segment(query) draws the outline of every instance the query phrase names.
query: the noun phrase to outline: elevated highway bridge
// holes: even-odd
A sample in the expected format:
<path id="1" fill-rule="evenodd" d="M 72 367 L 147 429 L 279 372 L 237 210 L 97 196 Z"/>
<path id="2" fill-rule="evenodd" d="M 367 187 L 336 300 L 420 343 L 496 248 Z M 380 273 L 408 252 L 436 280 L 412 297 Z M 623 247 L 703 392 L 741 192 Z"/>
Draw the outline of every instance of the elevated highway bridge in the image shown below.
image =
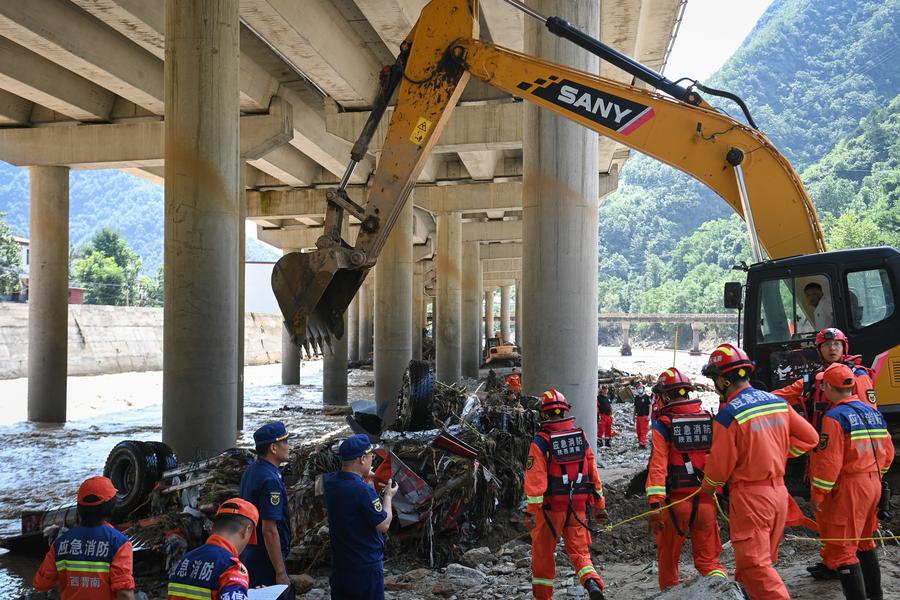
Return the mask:
<path id="1" fill-rule="evenodd" d="M 0 160 L 30 169 L 29 419 L 47 422 L 66 421 L 66 298 L 69 251 L 69 171 L 115 167 L 165 186 L 165 298 L 163 436 L 183 457 L 206 455 L 231 446 L 242 423 L 242 238 L 246 218 L 256 223 L 259 238 L 287 252 L 314 246 L 323 224 L 326 190 L 336 185 L 377 91 L 380 67 L 393 61 L 426 0 L 6 0 L 0 3 Z M 618 172 L 630 152 L 613 142 L 474 81 L 465 92 L 376 266 L 348 312 L 348 333 L 326 357 L 325 403 L 346 403 L 346 361 L 376 353 L 376 401 L 394 397 L 407 362 L 421 353 L 419 332 L 428 302 L 437 305 L 437 377 L 451 381 L 477 372 L 482 336 L 482 317 L 493 312 L 494 292 L 500 290 L 501 317 L 508 314 L 513 289 L 524 333 L 525 388 L 533 392 L 554 384 L 575 401 L 577 418 L 590 430 L 597 366 L 582 358 L 596 341 L 597 207 L 602 198 L 617 188 Z M 557 15 L 657 71 L 664 71 L 685 0 L 534 0 L 528 3 L 544 14 Z M 480 36 L 501 45 L 629 83 L 631 76 L 548 33 L 501 0 L 480 0 Z M 385 127 L 381 127 L 351 180 L 350 195 L 360 200 L 378 163 Z M 286 338 L 283 353 L 283 382 L 298 382 L 300 353 Z M 352 242 L 358 224 L 351 219 L 346 233 Z M 572 331 L 563 344 L 552 332 Z"/>

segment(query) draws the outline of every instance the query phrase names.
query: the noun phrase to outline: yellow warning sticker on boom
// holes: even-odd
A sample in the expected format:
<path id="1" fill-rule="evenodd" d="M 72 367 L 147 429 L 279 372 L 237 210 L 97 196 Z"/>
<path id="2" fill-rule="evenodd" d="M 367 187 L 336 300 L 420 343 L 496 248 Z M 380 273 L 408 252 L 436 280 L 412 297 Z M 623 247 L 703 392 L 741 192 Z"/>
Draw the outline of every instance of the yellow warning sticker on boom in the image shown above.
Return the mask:
<path id="1" fill-rule="evenodd" d="M 420 146 L 423 144 L 431 127 L 432 122 L 422 117 L 420 117 L 410 136 L 410 141 Z"/>

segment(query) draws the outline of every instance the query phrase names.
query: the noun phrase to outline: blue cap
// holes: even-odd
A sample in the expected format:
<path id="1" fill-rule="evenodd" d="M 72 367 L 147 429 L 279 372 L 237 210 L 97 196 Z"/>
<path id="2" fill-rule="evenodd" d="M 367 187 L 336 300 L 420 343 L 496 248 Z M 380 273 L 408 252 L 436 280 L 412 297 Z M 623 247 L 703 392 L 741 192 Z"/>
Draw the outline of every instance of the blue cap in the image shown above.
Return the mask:
<path id="1" fill-rule="evenodd" d="M 371 444 L 369 437 L 365 434 L 355 434 L 342 442 L 339 448 L 340 457 L 342 461 L 349 461 L 355 459 L 379 448 L 378 444 Z"/>
<path id="2" fill-rule="evenodd" d="M 257 429 L 253 436 L 256 447 L 274 443 L 288 438 L 289 435 L 283 422 L 278 421 L 266 424 Z"/>

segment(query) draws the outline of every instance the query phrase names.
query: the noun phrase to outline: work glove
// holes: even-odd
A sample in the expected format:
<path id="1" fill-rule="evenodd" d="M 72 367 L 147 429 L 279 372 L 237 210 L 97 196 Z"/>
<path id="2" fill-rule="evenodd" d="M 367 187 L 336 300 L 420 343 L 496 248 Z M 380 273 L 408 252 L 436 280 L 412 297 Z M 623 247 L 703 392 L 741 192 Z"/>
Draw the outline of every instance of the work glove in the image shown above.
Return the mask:
<path id="1" fill-rule="evenodd" d="M 664 514 L 662 510 L 657 510 L 649 514 L 649 532 L 652 534 L 656 534 L 662 531 L 664 527 Z"/>
<path id="2" fill-rule="evenodd" d="M 522 521 L 524 525 L 529 531 L 533 529 L 536 525 L 535 516 L 531 513 L 526 512 L 523 517 L 523 521 Z"/>
<path id="3" fill-rule="evenodd" d="M 605 525 L 609 523 L 609 517 L 608 513 L 606 509 L 601 507 L 595 507 L 594 512 L 594 517 L 597 523 L 601 525 Z"/>

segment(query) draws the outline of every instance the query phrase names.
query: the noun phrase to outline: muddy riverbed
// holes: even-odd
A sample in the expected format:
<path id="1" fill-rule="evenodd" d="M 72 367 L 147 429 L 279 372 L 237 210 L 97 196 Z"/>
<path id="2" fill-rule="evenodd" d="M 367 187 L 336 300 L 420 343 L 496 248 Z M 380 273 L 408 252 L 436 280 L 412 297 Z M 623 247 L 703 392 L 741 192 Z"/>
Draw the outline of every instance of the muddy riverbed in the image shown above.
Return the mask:
<path id="1" fill-rule="evenodd" d="M 101 472 L 107 455 L 115 444 L 125 439 L 160 440 L 162 373 L 132 373 L 69 379 L 69 423 L 63 426 L 42 426 L 25 423 L 26 380 L 0 381 L 0 440 L 0 537 L 19 532 L 18 512 L 27 508 L 47 508 L 71 501 L 82 478 Z M 462 568 L 431 570 L 408 560 L 389 560 L 386 566 L 389 584 L 387 598 L 410 600 L 422 598 L 530 598 L 529 546 L 527 536 L 512 542 L 507 539 L 490 540 L 483 561 L 476 555 Z M 246 368 L 245 431 L 239 443 L 250 446 L 252 431 L 265 420 L 280 419 L 306 439 L 313 439 L 344 428 L 343 417 L 322 414 L 321 362 L 304 362 L 300 386 L 280 386 L 280 365 Z M 656 594 L 655 548 L 644 521 L 637 521 L 596 537 L 591 550 L 598 568 L 608 583 L 608 598 L 644 599 Z M 630 404 L 615 404 L 615 427 L 620 433 L 610 448 L 600 449 L 599 460 L 607 488 L 612 521 L 619 521 L 646 509 L 644 498 L 625 496 L 630 478 L 645 465 L 650 451 L 638 449 Z M 817 547 L 813 541 L 786 541 L 779 568 L 794 598 L 805 600 L 836 600 L 843 597 L 837 582 L 816 582 L 807 577 L 804 567 L 816 561 Z M 617 348 L 601 347 L 598 352 L 599 366 L 654 376 L 672 364 L 673 351 L 635 349 L 632 357 L 620 357 Z M 39 562 L 39 557 L 0 555 L 0 598 L 18 598 L 25 591 Z M 900 547 L 888 545 L 882 552 L 885 597 L 900 597 Z M 560 551 L 555 598 L 584 597 L 568 562 Z M 352 370 L 349 391 L 351 401 L 373 397 L 372 371 Z M 312 586 L 301 598 L 328 598 L 327 571 L 309 573 Z M 695 379 L 706 358 L 677 353 L 676 364 Z M 683 555 L 682 576 L 694 576 L 687 549 Z M 505 530 L 526 533 L 513 515 Z M 728 548 L 722 556 L 727 567 L 733 570 L 733 553 Z M 715 394 L 703 393 L 705 404 L 716 405 Z M 154 599 L 154 588 L 146 588 Z"/>

